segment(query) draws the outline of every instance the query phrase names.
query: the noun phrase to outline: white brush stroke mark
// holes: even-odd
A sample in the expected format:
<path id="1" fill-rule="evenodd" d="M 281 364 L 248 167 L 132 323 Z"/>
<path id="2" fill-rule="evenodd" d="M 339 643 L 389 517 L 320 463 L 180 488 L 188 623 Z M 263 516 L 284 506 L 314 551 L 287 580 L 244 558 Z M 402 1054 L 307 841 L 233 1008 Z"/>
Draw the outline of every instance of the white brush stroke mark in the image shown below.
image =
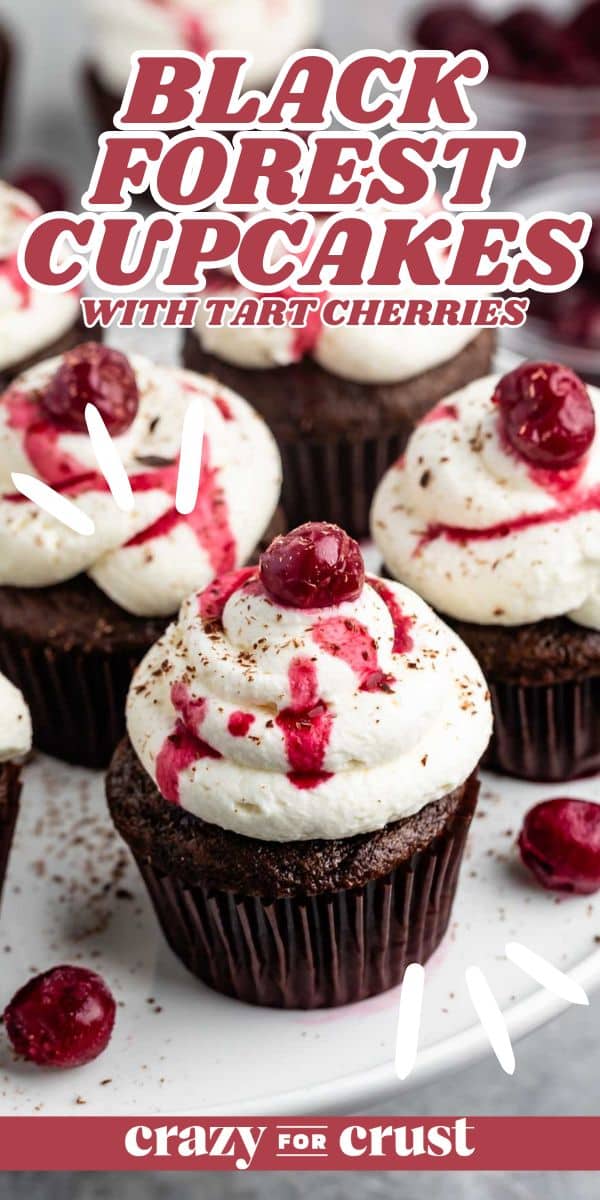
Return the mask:
<path id="1" fill-rule="evenodd" d="M 425 974 L 423 967 L 417 963 L 412 963 L 406 969 L 401 989 L 397 1031 L 395 1062 L 395 1070 L 400 1080 L 404 1080 L 410 1075 L 416 1062 L 421 1021 Z"/>
<path id="2" fill-rule="evenodd" d="M 569 1003 L 579 1005 L 589 1005 L 589 999 L 585 991 L 579 984 L 542 957 L 521 943 L 511 942 L 506 945 L 505 950 L 507 958 L 538 983 L 551 992 Z"/>
<path id="3" fill-rule="evenodd" d="M 95 526 L 93 520 L 66 497 L 60 494 L 40 480 L 26 474 L 16 472 L 11 476 L 14 487 L 21 494 L 45 512 L 76 533 L 86 536 L 91 536 L 95 531 Z"/>
<path id="4" fill-rule="evenodd" d="M 90 439 L 99 468 L 108 485 L 117 507 L 124 512 L 131 512 L 134 506 L 134 496 L 128 476 L 124 466 L 120 459 L 111 436 L 99 411 L 93 404 L 87 403 L 85 411 L 85 419 Z"/>
<path id="5" fill-rule="evenodd" d="M 186 413 L 183 426 L 175 508 L 182 515 L 189 515 L 194 511 L 197 501 L 201 475 L 203 443 L 204 439 L 205 405 L 203 399 L 197 397 L 191 400 Z"/>
<path id="6" fill-rule="evenodd" d="M 472 1003 L 490 1042 L 493 1051 L 496 1056 L 501 1067 L 509 1076 L 515 1072 L 515 1058 L 507 1028 L 501 1011 L 482 970 L 474 965 L 466 969 L 465 976 Z"/>

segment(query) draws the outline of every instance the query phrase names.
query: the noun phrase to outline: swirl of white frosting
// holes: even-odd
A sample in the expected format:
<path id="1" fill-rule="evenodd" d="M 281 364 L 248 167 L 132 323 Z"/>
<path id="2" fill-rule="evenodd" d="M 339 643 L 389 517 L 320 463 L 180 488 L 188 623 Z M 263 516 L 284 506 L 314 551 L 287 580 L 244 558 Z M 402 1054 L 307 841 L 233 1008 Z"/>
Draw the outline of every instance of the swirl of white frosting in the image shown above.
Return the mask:
<path id="1" fill-rule="evenodd" d="M 203 56 L 208 50 L 241 51 L 251 54 L 253 61 L 248 67 L 246 82 L 249 87 L 267 86 L 272 83 L 285 59 L 295 51 L 311 46 L 318 35 L 321 12 L 320 0 L 91 0 L 90 6 L 94 29 L 93 60 L 102 82 L 111 92 L 122 93 L 130 73 L 132 52 L 141 51 L 191 50 Z"/>
<path id="2" fill-rule="evenodd" d="M 17 253 L 20 241 L 27 228 L 41 211 L 30 196 L 0 181 L 0 369 L 5 370 L 42 351 L 71 328 L 79 317 L 79 300 L 76 292 L 53 294 L 32 289 L 21 277 L 17 265 Z"/>
<path id="3" fill-rule="evenodd" d="M 219 572 L 243 564 L 256 545 L 277 507 L 282 470 L 277 448 L 265 424 L 242 398 L 207 378 L 188 371 L 158 366 L 141 356 L 131 357 L 140 396 L 139 410 L 130 428 L 112 440 L 131 482 L 135 503 L 129 513 L 119 510 L 99 472 L 88 435 L 59 431 L 44 415 L 37 398 L 58 367 L 59 358 L 40 364 L 15 381 L 0 399 L 0 585 L 42 587 L 65 581 L 86 570 L 99 587 L 121 607 L 138 616 L 167 616 L 176 612 L 184 596 L 209 582 Z M 200 486 L 195 511 L 186 518 L 175 512 L 175 494 L 182 429 L 187 407 L 195 396 L 205 402 L 205 433 Z M 62 490 L 94 523 L 94 533 L 86 537 L 69 529 L 47 513 L 16 494 L 11 479 L 13 471 L 34 474 Z"/>
<path id="4" fill-rule="evenodd" d="M 491 713 L 485 681 L 469 650 L 418 597 L 402 586 L 373 579 L 366 583 L 358 599 L 329 608 L 307 611 L 278 606 L 264 591 L 255 568 L 226 577 L 204 593 L 185 600 L 178 618 L 140 664 L 130 688 L 127 718 L 130 738 L 141 762 L 164 796 L 212 824 L 258 839 L 280 841 L 345 837 L 373 830 L 411 814 L 463 783 L 478 764 L 491 733 Z"/>
<path id="5" fill-rule="evenodd" d="M 27 754 L 31 748 L 32 740 L 32 729 L 31 720 L 28 708 L 21 693 L 10 681 L 0 674 L 0 763 L 21 758 Z"/>
<path id="6" fill-rule="evenodd" d="M 588 387 L 596 415 L 596 437 L 583 462 L 567 471 L 541 470 L 527 463 L 510 448 L 502 434 L 499 408 L 492 402 L 497 376 L 476 380 L 441 403 L 414 431 L 403 458 L 388 471 L 378 488 L 372 508 L 372 533 L 390 572 L 420 593 L 437 609 L 456 618 L 482 624 L 515 625 L 563 615 L 580 624 L 600 630 L 600 390 Z"/>

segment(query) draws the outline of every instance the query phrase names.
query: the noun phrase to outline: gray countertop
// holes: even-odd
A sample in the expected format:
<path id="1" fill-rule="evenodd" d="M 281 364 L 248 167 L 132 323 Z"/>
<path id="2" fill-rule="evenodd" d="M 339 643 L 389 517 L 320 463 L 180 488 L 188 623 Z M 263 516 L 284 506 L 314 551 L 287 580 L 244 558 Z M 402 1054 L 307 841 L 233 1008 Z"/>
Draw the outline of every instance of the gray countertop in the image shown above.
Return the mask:
<path id="1" fill-rule="evenodd" d="M 486 1175 L 401 1176 L 375 1172 L 361 1175 L 333 1174 L 318 1177 L 285 1175 L 215 1176 L 164 1175 L 96 1176 L 87 1174 L 50 1177 L 25 1173 L 19 1176 L 0 1175 L 0 1200 L 11 1197 L 94 1200 L 114 1193 L 126 1200 L 153 1194 L 158 1198 L 176 1191 L 179 1196 L 230 1197 L 290 1200 L 316 1187 L 323 1200 L 345 1197 L 411 1197 L 425 1192 L 430 1200 L 489 1200 L 530 1197 L 561 1200 L 565 1197 L 592 1198 L 598 1195 L 598 1179 L 590 1176 Z M 21 57 L 7 157 L 8 165 L 55 164 L 71 178 L 76 196 L 88 179 L 95 150 L 80 102 L 79 69 L 85 47 L 85 0 L 0 0 L 0 16 L 19 34 Z M 513 1080 L 504 1076 L 491 1056 L 478 1064 L 403 1095 L 402 1104 L 388 1103 L 381 1112 L 407 1115 L 462 1114 L 594 1114 L 598 1112 L 600 1061 L 597 1004 L 588 1009 L 571 1010 L 518 1046 L 518 1070 Z M 403 7 L 402 0 L 348 0 L 329 0 L 325 41 L 341 53 L 366 45 L 392 46 L 396 16 Z"/>

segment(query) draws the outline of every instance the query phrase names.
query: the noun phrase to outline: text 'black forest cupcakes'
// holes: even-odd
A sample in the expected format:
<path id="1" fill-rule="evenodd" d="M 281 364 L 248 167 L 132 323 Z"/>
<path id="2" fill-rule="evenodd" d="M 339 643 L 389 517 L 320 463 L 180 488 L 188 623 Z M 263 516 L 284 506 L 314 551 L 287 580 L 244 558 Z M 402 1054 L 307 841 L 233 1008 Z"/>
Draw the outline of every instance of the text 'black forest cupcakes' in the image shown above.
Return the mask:
<path id="1" fill-rule="evenodd" d="M 107 778 L 108 797 L 115 824 L 133 851 L 168 941 L 187 966 L 214 988 L 250 1002 L 283 1007 L 313 1008 L 355 1001 L 398 984 L 409 961 L 426 961 L 447 928 L 465 840 L 477 798 L 476 769 L 490 737 L 491 713 L 485 679 L 469 651 L 417 596 L 401 586 L 365 576 L 360 547 L 336 526 L 315 523 L 276 539 L 262 556 L 260 567 L 230 574 L 184 602 L 179 617 L 136 670 L 128 700 L 128 739 L 118 748 Z"/>
<path id="2" fill-rule="evenodd" d="M 89 344 L 31 370 L 0 397 L 0 668 L 21 687 L 31 706 L 36 746 L 68 760 L 94 766 L 105 764 L 124 729 L 124 703 L 133 667 L 158 637 L 187 594 L 247 560 L 272 518 L 280 491 L 280 460 L 269 430 L 246 402 L 220 385 L 186 371 L 158 366 L 141 357 L 127 357 L 97 344 Z M 200 484 L 195 507 L 189 516 L 180 516 L 175 507 L 182 429 L 187 408 L 194 399 L 204 408 L 204 436 Z M 132 496 L 128 511 L 118 508 L 98 467 L 84 418 L 86 403 L 93 402 L 104 419 L 129 480 Z M 36 475 L 59 491 L 94 523 L 88 535 L 70 529 L 14 491 L 13 471 Z"/>
<path id="3" fill-rule="evenodd" d="M 446 399 L 415 431 L 401 460 L 387 474 L 374 498 L 372 532 L 388 569 L 449 618 L 480 661 L 490 685 L 495 711 L 495 732 L 487 762 L 494 768 L 529 779 L 560 780 L 600 770 L 600 392 L 586 386 L 569 370 L 553 363 L 526 363 L 503 378 L 485 377 Z"/>
<path id="4" fill-rule="evenodd" d="M 31 748 L 31 719 L 22 694 L 0 673 L 0 898 L 2 891 L 18 812 L 21 787 L 21 762 Z"/>
<path id="5" fill-rule="evenodd" d="M 321 0 L 158 0 L 92 0 L 92 37 L 87 75 L 89 89 L 100 130 L 112 127 L 114 113 L 119 109 L 131 67 L 131 55 L 136 51 L 191 51 L 203 57 L 210 51 L 240 51 L 253 56 L 246 75 L 246 85 L 251 88 L 270 88 L 287 57 L 294 52 L 313 45 L 318 36 L 321 13 Z"/>
<path id="6" fill-rule="evenodd" d="M 17 253 L 20 241 L 27 228 L 40 214 L 41 210 L 31 197 L 5 183 L 0 181 L 0 387 L 5 387 L 10 380 L 40 358 L 63 352 L 80 342 L 85 331 L 82 320 L 78 294 L 74 291 L 64 293 L 46 292 L 31 288 L 21 276 L 17 261 Z M 90 332 L 89 337 L 94 339 L 99 335 Z"/>
<path id="7" fill-rule="evenodd" d="M 318 311 L 309 315 L 307 327 L 210 326 L 206 309 L 199 305 L 196 328 L 186 334 L 184 357 L 187 367 L 210 374 L 247 396 L 273 430 L 283 459 L 283 503 L 290 525 L 321 518 L 341 524 L 355 537 L 366 537 L 369 529 L 369 511 L 374 491 L 386 469 L 400 454 L 415 423 L 444 395 L 489 370 L 494 344 L 494 332 L 470 326 L 385 325 L 361 324 L 328 326 L 322 322 Z M 206 294 L 239 300 L 250 297 L 233 278 L 221 273 L 214 282 L 208 277 Z M 392 295 L 401 305 L 417 291 L 413 287 L 399 286 Z"/>

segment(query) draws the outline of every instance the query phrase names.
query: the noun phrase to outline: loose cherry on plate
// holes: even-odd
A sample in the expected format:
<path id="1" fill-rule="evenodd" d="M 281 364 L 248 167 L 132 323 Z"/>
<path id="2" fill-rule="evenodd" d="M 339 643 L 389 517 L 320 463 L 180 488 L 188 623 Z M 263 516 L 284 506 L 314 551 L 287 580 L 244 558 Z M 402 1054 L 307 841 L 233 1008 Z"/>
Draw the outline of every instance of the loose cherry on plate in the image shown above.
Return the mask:
<path id="1" fill-rule="evenodd" d="M 519 838 L 519 847 L 522 859 L 542 885 L 549 889 L 573 893 L 590 894 L 600 889 L 600 805 L 588 801 L 560 797 L 539 803 L 526 814 Z"/>
<path id="2" fill-rule="evenodd" d="M 4 1021 L 7 1033 L 15 1052 L 21 1057 L 37 1065 L 65 1068 L 77 1067 L 92 1061 L 106 1048 L 113 1030 L 116 1011 L 115 1001 L 109 989 L 99 975 L 84 968 L 63 965 L 54 968 L 32 979 L 17 992 L 4 1012 Z"/>
<path id="3" fill-rule="evenodd" d="M 493 400 L 499 406 L 504 432 L 510 445 L 522 458 L 538 467 L 559 470 L 570 468 L 579 463 L 592 444 L 595 433 L 595 414 L 587 388 L 575 373 L 562 365 L 544 362 L 523 363 L 498 381 Z"/>
<path id="4" fill-rule="evenodd" d="M 95 405 L 103 418 L 109 432 L 113 435 L 121 434 L 129 428 L 138 411 L 139 395 L 135 374 L 127 357 L 118 351 L 91 341 L 66 352 L 57 371 L 40 397 L 40 405 L 49 417 L 64 429 L 76 432 L 86 432 L 85 411 L 87 403 Z"/>
<path id="5" fill-rule="evenodd" d="M 260 557 L 260 577 L 268 595 L 280 605 L 304 609 L 329 607 L 358 598 L 364 584 L 365 568 L 359 545 L 337 525 L 323 522 L 309 522 L 284 535 L 277 537 Z"/>

